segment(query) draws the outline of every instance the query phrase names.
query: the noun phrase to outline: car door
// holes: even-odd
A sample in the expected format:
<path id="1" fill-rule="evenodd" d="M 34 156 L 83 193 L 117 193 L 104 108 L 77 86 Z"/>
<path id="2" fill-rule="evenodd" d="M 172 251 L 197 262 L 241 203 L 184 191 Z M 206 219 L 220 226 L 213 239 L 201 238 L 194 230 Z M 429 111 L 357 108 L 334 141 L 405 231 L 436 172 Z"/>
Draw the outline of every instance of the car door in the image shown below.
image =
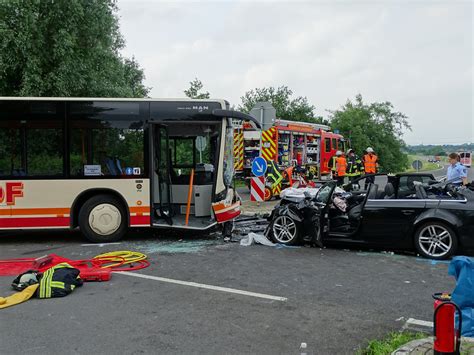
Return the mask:
<path id="1" fill-rule="evenodd" d="M 369 198 L 366 203 L 363 209 L 359 238 L 371 244 L 377 244 L 386 245 L 392 247 L 403 247 L 411 245 L 411 237 L 408 233 L 411 229 L 416 219 L 425 209 L 427 200 L 417 199 L 373 199 Z"/>
<path id="2" fill-rule="evenodd" d="M 328 212 L 331 200 L 332 200 L 332 196 L 336 187 L 336 182 L 331 181 L 324 184 L 318 191 L 314 199 L 315 204 L 319 210 L 319 225 L 320 227 L 317 233 L 322 233 L 323 238 L 327 236 L 329 231 L 329 217 Z"/>

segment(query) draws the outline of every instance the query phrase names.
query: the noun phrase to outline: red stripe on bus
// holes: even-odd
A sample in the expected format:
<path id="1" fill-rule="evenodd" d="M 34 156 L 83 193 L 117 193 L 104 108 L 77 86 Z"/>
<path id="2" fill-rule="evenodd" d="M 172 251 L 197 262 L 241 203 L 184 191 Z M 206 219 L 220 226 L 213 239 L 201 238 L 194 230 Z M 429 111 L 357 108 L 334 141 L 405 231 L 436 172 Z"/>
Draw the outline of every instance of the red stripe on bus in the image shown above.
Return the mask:
<path id="1" fill-rule="evenodd" d="M 34 218 L 0 218 L 0 228 L 10 228 L 15 227 L 19 228 L 24 227 L 70 227 L 70 217 L 36 217 Z"/>
<path id="2" fill-rule="evenodd" d="M 130 216 L 130 224 L 131 226 L 136 225 L 150 225 L 150 216 Z"/>
<path id="3" fill-rule="evenodd" d="M 11 209 L 0 209 L 0 215 L 48 215 L 67 214 L 71 213 L 69 208 L 13 208 Z"/>

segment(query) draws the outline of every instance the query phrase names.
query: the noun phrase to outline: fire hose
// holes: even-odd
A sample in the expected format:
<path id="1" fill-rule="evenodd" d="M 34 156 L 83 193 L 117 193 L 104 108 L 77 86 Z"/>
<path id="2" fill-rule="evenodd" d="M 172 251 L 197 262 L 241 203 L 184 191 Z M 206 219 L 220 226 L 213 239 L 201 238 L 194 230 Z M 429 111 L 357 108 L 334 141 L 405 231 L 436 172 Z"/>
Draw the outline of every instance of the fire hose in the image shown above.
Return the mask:
<path id="1" fill-rule="evenodd" d="M 92 259 L 93 263 L 95 261 L 99 262 L 101 268 L 109 268 L 113 271 L 128 271 L 137 270 L 148 267 L 150 265 L 145 254 L 139 252 L 133 251 L 115 251 L 97 255 Z"/>

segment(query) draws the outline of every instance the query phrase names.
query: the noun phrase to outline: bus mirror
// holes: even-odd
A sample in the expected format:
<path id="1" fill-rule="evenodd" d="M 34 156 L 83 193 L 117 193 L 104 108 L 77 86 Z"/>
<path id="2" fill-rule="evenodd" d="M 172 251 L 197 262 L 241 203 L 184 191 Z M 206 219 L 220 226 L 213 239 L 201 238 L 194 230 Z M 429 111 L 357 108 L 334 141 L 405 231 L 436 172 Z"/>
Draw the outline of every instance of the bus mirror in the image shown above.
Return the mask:
<path id="1" fill-rule="evenodd" d="M 238 111 L 228 110 L 219 109 L 215 109 L 212 111 L 212 115 L 219 117 L 226 117 L 240 120 L 245 121 L 250 121 L 254 123 L 257 127 L 257 128 L 261 128 L 261 123 L 252 116 Z"/>

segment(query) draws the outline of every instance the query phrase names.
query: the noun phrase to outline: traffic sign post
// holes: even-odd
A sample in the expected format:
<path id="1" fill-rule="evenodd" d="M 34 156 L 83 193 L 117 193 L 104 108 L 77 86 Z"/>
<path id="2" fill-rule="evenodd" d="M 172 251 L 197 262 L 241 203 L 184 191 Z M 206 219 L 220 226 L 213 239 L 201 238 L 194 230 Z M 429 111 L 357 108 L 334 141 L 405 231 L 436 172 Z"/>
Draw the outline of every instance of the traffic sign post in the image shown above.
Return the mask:
<path id="1" fill-rule="evenodd" d="M 259 156 L 263 155 L 262 154 L 262 133 L 272 127 L 276 119 L 276 109 L 272 106 L 270 102 L 257 102 L 251 110 L 249 114 L 255 118 L 260 121 L 261 126 L 260 135 L 260 139 L 259 148 L 260 146 Z"/>
<path id="2" fill-rule="evenodd" d="M 267 170 L 267 162 L 261 157 L 257 157 L 253 160 L 252 165 L 252 173 L 255 177 L 259 177 L 264 176 Z"/>
<path id="3" fill-rule="evenodd" d="M 274 125 L 276 118 L 276 109 L 272 106 L 270 102 L 257 102 L 251 110 L 249 114 L 255 118 L 261 123 L 263 131 L 267 130 Z"/>
<path id="4" fill-rule="evenodd" d="M 421 170 L 423 166 L 422 162 L 419 160 L 414 160 L 412 164 L 412 167 L 417 171 Z"/>
<path id="5" fill-rule="evenodd" d="M 205 149 L 207 145 L 207 142 L 206 137 L 202 136 L 198 136 L 197 138 L 196 136 L 196 148 L 199 152 L 200 158 L 200 163 L 202 163 L 202 153 Z"/>
<path id="6" fill-rule="evenodd" d="M 267 170 L 267 163 L 265 159 L 261 157 L 256 157 L 253 161 L 251 170 L 253 175 L 256 176 L 251 178 L 251 201 L 259 202 L 264 201 L 265 195 L 265 174 Z"/>
<path id="7" fill-rule="evenodd" d="M 251 187 L 250 200 L 253 201 L 259 202 L 264 201 L 265 195 L 265 179 L 264 175 L 259 177 L 252 177 L 251 180 Z"/>

